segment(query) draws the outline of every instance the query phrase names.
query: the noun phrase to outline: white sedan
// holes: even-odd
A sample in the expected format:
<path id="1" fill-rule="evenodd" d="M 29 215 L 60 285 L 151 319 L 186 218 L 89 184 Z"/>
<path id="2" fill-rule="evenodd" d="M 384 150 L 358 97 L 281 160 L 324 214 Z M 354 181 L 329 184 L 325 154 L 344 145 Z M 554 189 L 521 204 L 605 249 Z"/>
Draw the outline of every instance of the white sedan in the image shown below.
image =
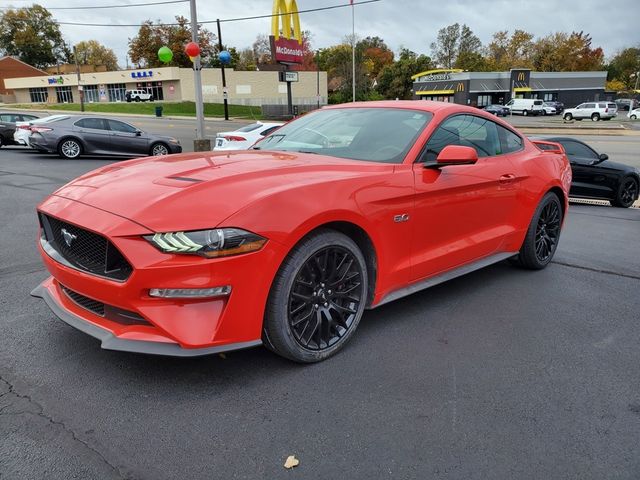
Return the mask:
<path id="1" fill-rule="evenodd" d="M 29 146 L 29 138 L 32 134 L 31 127 L 32 126 L 45 123 L 48 123 L 55 120 L 68 117 L 70 115 L 57 114 L 59 115 L 53 115 L 29 121 L 16 122 L 16 129 L 14 135 L 14 141 L 21 145 Z"/>
<path id="2" fill-rule="evenodd" d="M 214 151 L 231 150 L 243 150 L 248 149 L 254 144 L 280 127 L 284 123 L 267 123 L 257 122 L 243 127 L 237 130 L 228 132 L 221 132 L 217 134 L 214 147 Z"/>
<path id="3" fill-rule="evenodd" d="M 639 118 L 640 118 L 640 108 L 636 108 L 636 109 L 631 110 L 627 113 L 627 117 L 631 119 L 631 120 L 635 120 Z"/>
<path id="4" fill-rule="evenodd" d="M 543 102 L 543 115 L 555 115 L 556 113 L 557 112 L 555 107 L 545 102 L 544 104 Z"/>

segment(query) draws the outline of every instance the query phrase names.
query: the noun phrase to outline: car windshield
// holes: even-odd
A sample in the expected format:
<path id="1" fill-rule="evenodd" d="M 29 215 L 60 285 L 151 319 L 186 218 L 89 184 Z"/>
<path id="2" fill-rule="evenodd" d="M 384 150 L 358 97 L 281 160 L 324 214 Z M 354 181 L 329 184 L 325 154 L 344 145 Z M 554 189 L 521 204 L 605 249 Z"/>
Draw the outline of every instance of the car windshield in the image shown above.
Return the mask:
<path id="1" fill-rule="evenodd" d="M 250 132 L 255 130 L 261 127 L 263 125 L 260 123 L 255 123 L 253 124 L 247 125 L 236 130 L 236 132 Z"/>
<path id="2" fill-rule="evenodd" d="M 360 108 L 356 107 L 320 110 L 309 114 L 282 127 L 260 142 L 258 149 L 302 152 L 329 155 L 341 158 L 386 163 L 401 163 L 420 133 L 432 118 L 432 114 L 424 111 L 395 108 Z"/>

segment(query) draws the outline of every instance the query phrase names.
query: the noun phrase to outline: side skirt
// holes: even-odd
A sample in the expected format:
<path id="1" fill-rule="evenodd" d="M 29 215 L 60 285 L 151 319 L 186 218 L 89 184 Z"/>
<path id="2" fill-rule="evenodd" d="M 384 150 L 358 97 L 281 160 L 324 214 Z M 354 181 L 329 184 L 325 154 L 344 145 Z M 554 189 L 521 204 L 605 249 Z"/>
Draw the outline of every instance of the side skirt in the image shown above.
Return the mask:
<path id="1" fill-rule="evenodd" d="M 380 302 L 369 309 L 372 309 L 422 290 L 439 284 L 466 274 L 478 270 L 516 255 L 519 252 L 504 252 L 488 256 L 476 261 L 447 271 L 442 273 L 416 282 L 400 289 L 391 292 L 384 296 Z"/>

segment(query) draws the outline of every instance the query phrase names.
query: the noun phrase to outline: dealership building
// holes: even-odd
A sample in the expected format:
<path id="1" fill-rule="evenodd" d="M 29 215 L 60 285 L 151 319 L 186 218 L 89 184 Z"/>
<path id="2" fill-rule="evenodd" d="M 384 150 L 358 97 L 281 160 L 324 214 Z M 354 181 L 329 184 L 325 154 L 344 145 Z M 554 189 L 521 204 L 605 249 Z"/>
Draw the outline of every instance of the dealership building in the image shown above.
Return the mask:
<path id="1" fill-rule="evenodd" d="M 419 99 L 445 101 L 481 107 L 491 104 L 505 104 L 512 98 L 535 98 L 547 101 L 559 101 L 570 107 L 586 101 L 613 100 L 615 93 L 605 91 L 607 71 L 569 72 L 539 72 L 526 69 L 514 69 L 504 72 L 469 72 L 457 69 L 439 69 L 422 72 L 412 76 L 414 98 Z"/>
<path id="2" fill-rule="evenodd" d="M 173 67 L 156 68 L 116 71 L 81 73 L 79 82 L 76 73 L 44 75 L 4 79 L 6 87 L 12 91 L 13 99 L 16 103 L 71 103 L 80 101 L 79 88 L 83 89 L 85 102 L 92 103 L 125 101 L 125 91 L 130 90 L 145 90 L 152 94 L 154 99 L 175 102 L 195 100 L 194 74 L 193 69 Z M 204 101 L 209 103 L 222 103 L 226 95 L 230 104 L 258 106 L 268 104 L 282 105 L 287 103 L 287 84 L 279 81 L 279 71 L 236 71 L 226 67 L 226 88 L 222 87 L 222 69 L 212 68 L 202 68 L 202 86 Z M 293 103 L 297 105 L 315 105 L 319 101 L 321 105 L 327 104 L 327 72 L 317 72 L 301 71 L 292 76 L 298 79 L 292 82 L 292 91 Z"/>

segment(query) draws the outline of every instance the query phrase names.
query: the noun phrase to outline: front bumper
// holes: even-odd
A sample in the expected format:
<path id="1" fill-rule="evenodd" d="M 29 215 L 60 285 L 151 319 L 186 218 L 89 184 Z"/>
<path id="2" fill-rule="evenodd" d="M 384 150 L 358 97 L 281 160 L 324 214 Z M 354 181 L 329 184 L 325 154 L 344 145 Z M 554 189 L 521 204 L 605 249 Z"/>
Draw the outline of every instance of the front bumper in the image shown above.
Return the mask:
<path id="1" fill-rule="evenodd" d="M 276 242 L 270 241 L 259 251 L 248 254 L 217 259 L 208 259 L 197 256 L 164 254 L 141 237 L 152 232 L 131 221 L 72 200 L 52 196 L 39 207 L 39 211 L 69 223 L 104 236 L 121 252 L 134 269 L 126 281 L 117 281 L 92 274 L 57 261 L 45 251 L 41 243 L 38 249 L 51 276 L 33 291 L 33 295 L 42 298 L 60 319 L 84 332 L 101 340 L 104 349 L 177 356 L 196 356 L 249 347 L 261 344 L 262 322 L 271 282 L 286 251 Z M 150 297 L 150 288 L 210 288 L 222 285 L 232 285 L 232 293 L 227 296 L 198 299 L 175 299 Z M 94 301 L 140 320 L 133 322 L 98 314 L 74 300 L 67 292 L 79 295 L 89 301 Z"/>
<path id="2" fill-rule="evenodd" d="M 168 145 L 170 154 L 175 154 L 182 153 L 182 147 L 180 144 L 170 143 Z"/>

